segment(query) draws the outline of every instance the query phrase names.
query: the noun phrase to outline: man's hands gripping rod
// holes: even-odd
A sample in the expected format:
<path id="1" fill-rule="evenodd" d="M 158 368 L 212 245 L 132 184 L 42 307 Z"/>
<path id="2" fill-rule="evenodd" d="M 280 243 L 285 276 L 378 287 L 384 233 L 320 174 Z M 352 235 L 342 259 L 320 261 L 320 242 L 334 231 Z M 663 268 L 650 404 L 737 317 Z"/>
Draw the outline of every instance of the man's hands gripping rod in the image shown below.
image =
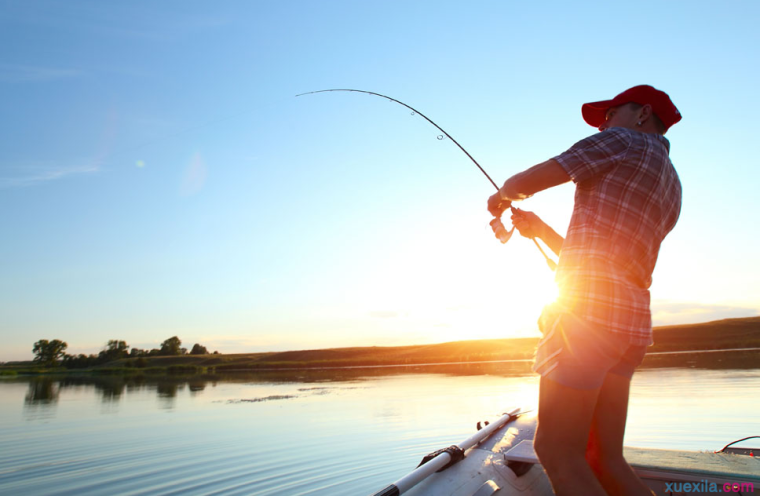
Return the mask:
<path id="1" fill-rule="evenodd" d="M 562 238 L 558 235 L 534 213 L 526 211 L 513 207 L 511 201 L 502 197 L 501 190 L 488 199 L 488 210 L 494 217 L 490 224 L 495 236 L 504 244 L 510 239 L 515 229 L 524 237 L 532 239 L 546 259 L 547 263 L 552 270 L 556 270 L 556 263 L 547 256 L 535 238 L 543 239 L 557 255 L 561 248 Z M 508 207 L 512 211 L 511 220 L 514 227 L 508 232 L 501 222 L 501 216 Z M 554 243 L 549 243 L 550 238 Z M 555 242 L 559 242 L 558 247 Z"/>
<path id="2" fill-rule="evenodd" d="M 491 226 L 498 239 L 505 243 L 514 231 L 506 231 L 500 220 L 503 213 L 507 208 L 511 208 L 513 225 L 519 231 L 522 236 L 532 239 L 545 258 L 547 263 L 552 270 L 556 270 L 556 263 L 548 257 L 539 244 L 536 238 L 541 238 L 555 254 L 559 255 L 564 239 L 534 214 L 512 207 L 512 201 L 524 200 L 536 193 L 570 181 L 570 176 L 556 160 L 550 159 L 513 176 L 506 181 L 496 194 L 491 196 L 488 201 L 488 210 L 494 217 Z"/>
<path id="3" fill-rule="evenodd" d="M 539 238 L 543 238 L 544 228 L 546 225 L 536 214 L 513 207 L 511 201 L 503 199 L 500 193 L 496 193 L 488 199 L 488 210 L 495 217 L 490 223 L 495 235 L 502 243 L 506 243 L 513 233 L 515 228 L 523 236 L 530 239 Z M 508 232 L 501 222 L 501 217 L 503 213 L 508 207 L 512 211 L 511 220 L 514 228 Z"/>

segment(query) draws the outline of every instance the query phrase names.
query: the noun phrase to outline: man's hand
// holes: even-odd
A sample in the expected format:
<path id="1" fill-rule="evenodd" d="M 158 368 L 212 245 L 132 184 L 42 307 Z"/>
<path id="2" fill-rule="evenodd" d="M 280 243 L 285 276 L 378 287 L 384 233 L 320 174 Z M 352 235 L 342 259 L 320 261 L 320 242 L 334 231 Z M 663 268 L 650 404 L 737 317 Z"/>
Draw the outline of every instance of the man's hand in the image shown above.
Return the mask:
<path id="1" fill-rule="evenodd" d="M 510 239 L 514 231 L 514 227 L 511 231 L 507 231 L 501 222 L 500 218 L 495 218 L 489 223 L 497 239 L 499 239 L 503 245 Z"/>
<path id="2" fill-rule="evenodd" d="M 488 199 L 488 210 L 496 219 L 500 218 L 503 212 L 511 206 L 511 201 L 502 199 L 499 191 Z"/>
<path id="3" fill-rule="evenodd" d="M 539 238 L 543 239 L 545 231 L 546 225 L 537 215 L 531 212 L 518 209 L 515 209 L 515 213 L 512 214 L 511 219 L 512 223 L 522 236 L 529 238 Z"/>

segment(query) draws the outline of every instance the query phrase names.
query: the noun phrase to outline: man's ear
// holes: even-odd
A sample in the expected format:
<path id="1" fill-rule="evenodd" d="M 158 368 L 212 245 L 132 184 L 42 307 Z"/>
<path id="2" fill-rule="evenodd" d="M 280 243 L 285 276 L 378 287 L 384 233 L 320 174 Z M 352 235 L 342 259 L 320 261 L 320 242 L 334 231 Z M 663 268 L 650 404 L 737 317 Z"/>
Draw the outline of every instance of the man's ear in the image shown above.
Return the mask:
<path id="1" fill-rule="evenodd" d="M 644 122 L 653 114 L 652 107 L 650 104 L 645 104 L 639 109 L 639 113 L 637 121 L 642 122 Z"/>

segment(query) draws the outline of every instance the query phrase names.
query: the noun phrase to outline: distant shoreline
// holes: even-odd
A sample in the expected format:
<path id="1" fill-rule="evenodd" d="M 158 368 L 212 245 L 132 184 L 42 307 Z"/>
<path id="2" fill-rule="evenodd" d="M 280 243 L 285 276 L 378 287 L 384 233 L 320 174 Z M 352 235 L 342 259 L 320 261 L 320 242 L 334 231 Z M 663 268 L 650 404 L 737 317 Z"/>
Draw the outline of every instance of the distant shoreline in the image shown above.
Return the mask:
<path id="1" fill-rule="evenodd" d="M 393 347 L 364 347 L 239 354 L 162 356 L 141 359 L 125 358 L 88 369 L 66 370 L 56 368 L 44 369 L 32 362 L 13 362 L 0 366 L 0 376 L 35 374 L 159 374 L 172 373 L 181 374 L 310 369 L 364 368 L 491 363 L 527 363 L 531 361 L 539 338 L 514 338 L 462 341 L 436 344 Z M 643 366 L 688 366 L 707 359 L 705 355 L 720 353 L 740 355 L 746 360 L 756 360 L 760 367 L 760 317 L 736 318 L 703 323 L 660 327 L 654 329 L 655 344 L 650 348 Z"/>
<path id="2" fill-rule="evenodd" d="M 518 363 L 533 363 L 533 358 L 527 359 L 516 359 L 494 360 L 423 363 L 398 364 L 376 365 L 333 366 L 278 368 L 257 368 L 256 371 L 266 372 L 275 371 L 321 370 L 377 369 L 386 368 L 421 367 L 435 367 L 455 365 L 476 365 Z M 704 354 L 731 353 L 735 352 L 750 353 L 757 352 L 758 366 L 760 369 L 760 347 L 755 348 L 738 348 L 707 350 L 696 350 L 648 352 L 645 358 L 649 359 L 659 357 L 674 356 L 693 357 Z M 226 369 L 225 372 L 250 372 L 252 369 Z M 642 366 L 646 369 L 646 363 Z"/>

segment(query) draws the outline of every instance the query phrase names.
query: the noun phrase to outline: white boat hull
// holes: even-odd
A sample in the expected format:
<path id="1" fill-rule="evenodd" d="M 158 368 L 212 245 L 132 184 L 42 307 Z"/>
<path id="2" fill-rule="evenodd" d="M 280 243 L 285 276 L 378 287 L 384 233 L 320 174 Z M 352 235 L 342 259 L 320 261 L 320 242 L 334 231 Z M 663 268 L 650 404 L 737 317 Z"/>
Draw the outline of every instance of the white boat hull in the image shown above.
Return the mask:
<path id="1" fill-rule="evenodd" d="M 410 496 L 546 496 L 554 494 L 546 474 L 534 454 L 532 444 L 536 426 L 535 415 L 523 415 L 509 422 L 480 444 L 466 451 L 464 459 L 442 471 L 435 473 L 402 494 Z M 741 484 L 728 487 L 733 494 L 760 494 L 760 458 L 722 453 L 703 453 L 663 450 L 626 448 L 626 458 L 649 487 L 659 496 L 668 496 L 680 494 L 708 493 L 715 488 L 724 493 L 724 485 Z"/>

